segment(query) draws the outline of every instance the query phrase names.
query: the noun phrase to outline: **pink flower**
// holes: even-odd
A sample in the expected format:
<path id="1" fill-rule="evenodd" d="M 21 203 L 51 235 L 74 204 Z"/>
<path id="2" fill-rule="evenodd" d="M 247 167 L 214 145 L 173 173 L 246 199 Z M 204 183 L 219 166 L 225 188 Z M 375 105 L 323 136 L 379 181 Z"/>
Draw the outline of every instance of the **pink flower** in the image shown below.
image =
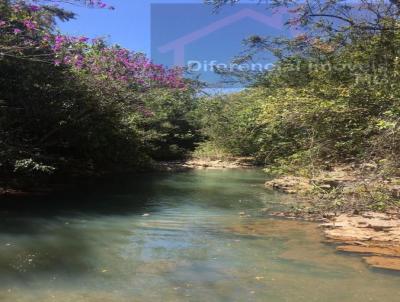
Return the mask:
<path id="1" fill-rule="evenodd" d="M 21 11 L 22 7 L 19 5 L 17 4 L 12 6 L 12 10 L 15 12 L 17 12 Z"/>
<path id="2" fill-rule="evenodd" d="M 84 43 L 88 42 L 89 38 L 85 37 L 79 37 L 78 41 L 82 43 Z"/>
<path id="3" fill-rule="evenodd" d="M 76 55 L 74 58 L 74 66 L 78 69 L 82 69 L 84 64 L 84 59 L 82 55 Z"/>
<path id="4" fill-rule="evenodd" d="M 30 20 L 24 20 L 23 23 L 24 25 L 27 29 L 33 31 L 31 30 L 36 30 L 37 28 L 37 26 L 35 22 Z"/>
<path id="5" fill-rule="evenodd" d="M 6 25 L 8 23 L 4 22 L 6 21 L 0 20 L 0 27 L 2 27 Z"/>
<path id="6" fill-rule="evenodd" d="M 36 12 L 42 9 L 38 6 L 36 5 L 29 5 L 28 8 L 31 12 Z"/>
<path id="7" fill-rule="evenodd" d="M 55 42 L 58 43 L 63 43 L 65 41 L 65 37 L 60 35 L 57 35 L 55 38 Z"/>
<path id="8" fill-rule="evenodd" d="M 88 3 L 89 5 L 98 7 L 102 9 L 108 7 L 109 9 L 113 9 L 113 7 L 111 6 L 109 6 L 105 3 L 101 1 L 103 0 L 89 0 Z"/>
<path id="9" fill-rule="evenodd" d="M 14 34 L 16 35 L 21 33 L 23 31 L 17 28 L 16 27 L 13 31 Z"/>
<path id="10" fill-rule="evenodd" d="M 53 49 L 56 53 L 57 52 L 61 50 L 63 46 L 66 41 L 66 37 L 65 37 L 61 35 L 57 35 L 55 38 L 55 43 L 53 47 Z"/>
<path id="11" fill-rule="evenodd" d="M 42 42 L 46 43 L 50 41 L 51 40 L 51 36 L 49 34 L 45 34 L 42 39 Z"/>

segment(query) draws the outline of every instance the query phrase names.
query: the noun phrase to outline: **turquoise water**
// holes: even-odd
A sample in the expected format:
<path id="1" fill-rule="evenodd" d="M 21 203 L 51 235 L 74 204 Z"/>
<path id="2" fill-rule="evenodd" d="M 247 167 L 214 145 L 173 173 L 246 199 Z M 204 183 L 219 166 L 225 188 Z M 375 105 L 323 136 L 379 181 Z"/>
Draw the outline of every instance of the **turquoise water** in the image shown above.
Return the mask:
<path id="1" fill-rule="evenodd" d="M 264 173 L 254 170 L 210 170 L 174 174 L 144 175 L 128 179 L 110 181 L 98 186 L 61 196 L 19 200 L 11 205 L 4 205 L 0 213 L 0 301 L 94 301 L 98 302 L 109 301 L 290 301 L 298 302 L 329 301 L 400 301 L 400 274 L 367 268 L 360 257 L 336 253 L 333 246 L 326 245 L 317 226 L 311 223 L 266 218 L 265 211 L 282 208 L 285 201 L 280 195 L 263 189 Z"/>

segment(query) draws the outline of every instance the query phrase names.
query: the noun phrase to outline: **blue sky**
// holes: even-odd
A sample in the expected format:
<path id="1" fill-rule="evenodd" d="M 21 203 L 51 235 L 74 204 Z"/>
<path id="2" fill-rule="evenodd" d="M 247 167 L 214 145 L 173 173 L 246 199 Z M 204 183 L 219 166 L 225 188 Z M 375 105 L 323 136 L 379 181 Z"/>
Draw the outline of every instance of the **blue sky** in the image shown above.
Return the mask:
<path id="1" fill-rule="evenodd" d="M 108 4 L 115 6 L 115 11 L 96 9 L 91 9 L 74 6 L 67 7 L 77 13 L 77 19 L 72 21 L 58 24 L 62 32 L 74 35 L 84 35 L 90 37 L 106 37 L 110 43 L 116 43 L 133 50 L 150 53 L 150 5 L 153 3 L 202 3 L 202 0 L 109 0 L 103 0 Z"/>
<path id="2" fill-rule="evenodd" d="M 98 9 L 93 9 L 77 6 L 66 6 L 77 14 L 77 19 L 59 24 L 59 28 L 62 32 L 77 36 L 82 35 L 91 38 L 102 37 L 112 44 L 118 44 L 129 49 L 151 55 L 151 4 L 184 4 L 188 3 L 203 4 L 204 0 L 103 0 L 108 4 L 114 6 L 116 10 Z M 242 23 L 231 26 L 228 31 L 221 31 L 219 35 L 210 36 L 207 41 L 203 39 L 203 44 L 215 45 L 212 49 L 200 44 L 192 44 L 192 57 L 212 60 L 213 58 L 228 61 L 235 55 L 240 53 L 242 39 L 246 37 L 251 33 L 258 33 L 259 26 L 253 23 Z M 168 28 L 165 32 L 161 31 L 162 39 L 174 39 L 187 32 L 195 30 L 234 12 L 237 7 L 225 7 L 218 17 L 212 13 L 212 7 L 204 5 L 203 13 L 196 16 L 197 12 L 180 12 L 174 20 L 161 14 L 161 20 L 156 20 L 156 26 Z M 219 78 L 207 72 L 203 80 L 209 82 L 218 82 Z M 156 63 L 169 64 L 158 57 L 154 57 Z M 245 0 L 240 3 L 255 3 L 250 0 Z M 153 35 L 153 43 L 159 42 Z M 269 34 L 262 31 L 258 34 Z M 236 44 L 228 44 L 229 40 Z M 177 6 L 172 6 L 173 11 Z M 258 9 L 263 10 L 262 5 Z"/>

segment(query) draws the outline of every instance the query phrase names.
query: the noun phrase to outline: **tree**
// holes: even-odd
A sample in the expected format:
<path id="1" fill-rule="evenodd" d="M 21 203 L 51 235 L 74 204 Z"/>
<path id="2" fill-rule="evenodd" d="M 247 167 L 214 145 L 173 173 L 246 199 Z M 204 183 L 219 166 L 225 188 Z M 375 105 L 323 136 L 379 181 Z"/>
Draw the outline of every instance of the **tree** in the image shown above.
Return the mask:
<path id="1" fill-rule="evenodd" d="M 276 66 L 270 70 L 256 74 L 232 72 L 224 74 L 251 80 L 251 88 L 233 97 L 234 101 L 229 115 L 224 114 L 226 109 L 225 101 L 215 100 L 204 105 L 215 108 L 217 113 L 205 118 L 214 122 L 205 124 L 204 131 L 213 133 L 212 140 L 219 146 L 235 146 L 235 153 L 239 155 L 253 155 L 265 164 L 278 166 L 280 170 L 288 168 L 293 172 L 307 170 L 311 163 L 315 166 L 331 163 L 370 160 L 391 162 L 397 168 L 400 146 L 400 134 L 399 130 L 400 112 L 399 60 L 400 56 L 399 6 L 397 1 L 360 1 L 359 5 L 350 5 L 345 1 L 271 1 L 269 7 L 286 7 L 293 17 L 287 26 L 301 26 L 305 34 L 292 38 L 251 37 L 247 40 L 248 52 L 237 60 L 250 60 L 259 52 L 273 52 L 277 58 Z M 221 10 L 223 5 L 240 1 L 212 1 Z M 258 100 L 249 117 L 244 114 L 254 106 L 254 99 Z M 243 127 L 247 120 L 249 127 Z M 243 141 L 247 136 L 252 139 Z"/>
<path id="2" fill-rule="evenodd" d="M 74 16 L 52 5 L 53 1 L 7 1 L 0 4 L 0 51 L 2 55 L 0 62 L 0 176 L 22 180 L 32 179 L 39 180 L 43 176 L 95 175 L 115 171 L 130 171 L 148 165 L 153 158 L 163 158 L 162 152 L 175 148 L 179 150 L 175 156 L 183 156 L 192 148 L 196 136 L 190 136 L 191 130 L 188 111 L 192 110 L 195 92 L 185 79 L 181 69 L 171 69 L 151 62 L 144 54 L 135 52 L 116 45 L 108 45 L 104 40 L 64 35 L 54 30 L 57 17 L 66 20 Z M 92 6 L 105 7 L 101 1 L 74 1 Z M 150 130 L 156 134 L 149 144 L 148 136 Z M 163 123 L 174 125 L 171 129 L 162 128 Z M 157 146 L 157 155 L 149 146 Z M 178 128 L 178 137 L 172 136 Z"/>

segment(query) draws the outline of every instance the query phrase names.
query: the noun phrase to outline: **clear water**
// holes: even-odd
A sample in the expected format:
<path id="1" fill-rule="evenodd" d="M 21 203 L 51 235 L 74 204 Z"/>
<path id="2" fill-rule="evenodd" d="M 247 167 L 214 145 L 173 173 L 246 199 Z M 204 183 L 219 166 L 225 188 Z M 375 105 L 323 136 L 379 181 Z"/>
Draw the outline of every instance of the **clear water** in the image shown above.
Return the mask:
<path id="1" fill-rule="evenodd" d="M 281 197 L 263 188 L 264 175 L 257 170 L 236 171 L 197 171 L 185 173 L 134 177 L 129 180 L 108 182 L 96 189 L 57 197 L 20 200 L 12 206 L 3 206 L 0 212 L 0 301 L 69 301 L 73 302 L 88 301 L 130 301 L 292 301 L 297 302 L 324 301 L 380 301 L 400 301 L 400 274 L 368 269 L 359 257 L 336 253 L 333 246 L 325 245 L 316 224 L 266 218 L 263 209 L 275 209 L 283 206 Z"/>

